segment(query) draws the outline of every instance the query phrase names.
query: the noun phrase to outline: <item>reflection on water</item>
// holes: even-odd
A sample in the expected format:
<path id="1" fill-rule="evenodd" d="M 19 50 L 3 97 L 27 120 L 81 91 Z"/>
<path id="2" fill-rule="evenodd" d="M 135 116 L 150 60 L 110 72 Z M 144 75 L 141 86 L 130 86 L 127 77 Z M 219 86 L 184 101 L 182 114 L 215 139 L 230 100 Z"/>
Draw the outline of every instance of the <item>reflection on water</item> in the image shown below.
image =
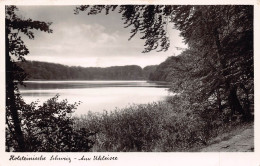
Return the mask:
<path id="1" fill-rule="evenodd" d="M 161 88 L 165 87 L 163 88 L 169 87 L 169 84 L 165 82 L 156 82 L 138 81 L 25 81 L 26 85 L 26 87 L 25 89 L 59 89 L 78 88 L 94 88 L 113 87 L 153 87 L 157 88 L 157 87 Z M 22 89 L 24 89 L 25 88 L 23 87 L 19 87 Z"/>
<path id="2" fill-rule="evenodd" d="M 59 93 L 61 99 L 67 99 L 71 103 L 81 101 L 82 103 L 76 111 L 76 114 L 85 114 L 89 111 L 97 112 L 101 112 L 104 110 L 112 110 L 116 107 L 121 108 L 128 106 L 131 104 L 143 104 L 151 102 L 159 101 L 165 99 L 169 94 L 168 90 L 169 84 L 165 83 L 160 83 L 141 81 L 26 81 L 26 87 L 20 87 L 20 91 L 24 99 L 27 103 L 38 100 L 42 103 L 43 102 Z"/>

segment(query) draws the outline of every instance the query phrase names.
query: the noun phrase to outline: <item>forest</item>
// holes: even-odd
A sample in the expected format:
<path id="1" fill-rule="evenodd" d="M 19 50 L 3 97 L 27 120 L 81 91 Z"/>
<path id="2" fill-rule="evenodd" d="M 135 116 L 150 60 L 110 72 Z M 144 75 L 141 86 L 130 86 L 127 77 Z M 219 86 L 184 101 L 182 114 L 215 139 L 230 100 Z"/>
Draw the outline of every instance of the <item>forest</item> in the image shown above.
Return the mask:
<path id="1" fill-rule="evenodd" d="M 139 66 L 135 65 L 121 66 L 116 66 L 103 68 L 99 67 L 71 67 L 59 64 L 49 63 L 45 62 L 29 61 L 24 62 L 18 62 L 17 65 L 21 67 L 28 75 L 27 78 L 30 80 L 148 80 L 150 73 L 154 72 L 157 66 L 147 66 L 143 69 Z"/>
<path id="2" fill-rule="evenodd" d="M 25 34 L 30 40 L 34 38 L 33 29 L 53 34 L 50 23 L 21 18 L 15 12 L 19 9 L 15 6 L 6 6 L 6 31 L 5 35 L 6 47 L 6 151 L 14 151 L 27 152 L 31 151 L 42 152 L 52 152 L 109 151 L 119 152 L 124 151 L 131 152 L 136 151 L 140 152 L 165 151 L 196 151 L 217 141 L 216 138 L 227 139 L 227 135 L 235 129 L 254 125 L 254 26 L 254 7 L 250 5 L 121 5 L 82 5 L 75 7 L 74 15 L 85 12 L 89 15 L 96 15 L 102 13 L 108 15 L 112 12 L 116 12 L 121 15 L 125 27 L 130 29 L 130 39 L 141 33 L 141 39 L 145 41 L 143 53 L 154 51 L 169 51 L 170 42 L 167 30 L 170 23 L 178 30 L 188 48 L 179 55 L 170 57 L 165 61 L 156 67 L 147 67 L 143 69 L 137 66 L 113 67 L 104 70 L 100 68 L 93 68 L 67 67 L 60 65 L 35 62 L 25 62 L 25 56 L 30 52 L 20 36 Z M 76 110 L 80 103 L 69 104 L 67 100 L 59 101 L 59 94 L 40 105 L 37 101 L 29 104 L 25 103 L 20 94 L 18 85 L 23 85 L 29 73 L 35 79 L 42 78 L 51 79 L 63 72 L 59 79 L 71 78 L 106 79 L 106 75 L 113 79 L 148 78 L 154 80 L 167 81 L 171 83 L 170 91 L 179 94 L 169 97 L 165 101 L 141 105 L 133 105 L 129 107 L 99 114 L 90 113 L 80 117 L 70 116 Z M 50 68 L 57 72 L 49 73 Z M 33 64 L 35 63 L 39 66 L 33 68 Z"/>

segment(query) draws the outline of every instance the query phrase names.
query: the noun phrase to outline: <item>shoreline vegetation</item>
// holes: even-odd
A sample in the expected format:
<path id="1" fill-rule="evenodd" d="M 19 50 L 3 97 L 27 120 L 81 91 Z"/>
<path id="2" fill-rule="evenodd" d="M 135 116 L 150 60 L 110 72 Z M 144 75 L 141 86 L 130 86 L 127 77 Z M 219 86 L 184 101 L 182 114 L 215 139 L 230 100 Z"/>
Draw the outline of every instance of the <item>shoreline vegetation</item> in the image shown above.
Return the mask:
<path id="1" fill-rule="evenodd" d="M 89 133 L 95 133 L 90 139 L 94 141 L 93 148 L 89 151 L 98 152 L 168 152 L 189 152 L 198 151 L 202 148 L 212 144 L 212 141 L 216 138 L 231 132 L 237 128 L 253 123 L 253 121 L 242 122 L 239 115 L 236 116 L 237 120 L 230 120 L 228 117 L 223 119 L 226 115 L 213 112 L 205 117 L 202 113 L 191 108 L 184 110 L 184 107 L 181 96 L 173 96 L 175 97 L 170 97 L 165 101 L 136 105 L 132 105 L 128 107 L 108 112 L 96 113 L 88 112 L 88 114 L 74 117 L 74 128 L 77 129 L 84 128 Z M 222 139 L 227 139 L 226 137 Z"/>

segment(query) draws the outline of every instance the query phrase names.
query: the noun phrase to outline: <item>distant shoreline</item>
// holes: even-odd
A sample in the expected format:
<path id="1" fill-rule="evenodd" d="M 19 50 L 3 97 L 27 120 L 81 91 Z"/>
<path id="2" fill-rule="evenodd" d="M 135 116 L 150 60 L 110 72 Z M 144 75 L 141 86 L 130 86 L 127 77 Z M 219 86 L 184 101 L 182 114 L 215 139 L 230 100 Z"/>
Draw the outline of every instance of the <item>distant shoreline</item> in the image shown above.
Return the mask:
<path id="1" fill-rule="evenodd" d="M 156 70 L 157 66 L 147 66 L 143 68 L 137 65 L 115 66 L 103 68 L 97 67 L 71 67 L 59 64 L 50 63 L 35 61 L 28 61 L 22 62 L 17 63 L 19 67 L 21 67 L 28 75 L 27 79 L 32 80 L 149 80 L 150 75 Z"/>
<path id="2" fill-rule="evenodd" d="M 140 81 L 155 82 L 164 82 L 162 81 L 157 81 L 143 80 L 96 80 L 98 79 L 94 80 L 81 80 L 73 79 L 59 80 L 54 80 L 40 79 L 30 79 L 23 82 L 39 81 L 83 81 L 81 82 L 86 81 Z"/>

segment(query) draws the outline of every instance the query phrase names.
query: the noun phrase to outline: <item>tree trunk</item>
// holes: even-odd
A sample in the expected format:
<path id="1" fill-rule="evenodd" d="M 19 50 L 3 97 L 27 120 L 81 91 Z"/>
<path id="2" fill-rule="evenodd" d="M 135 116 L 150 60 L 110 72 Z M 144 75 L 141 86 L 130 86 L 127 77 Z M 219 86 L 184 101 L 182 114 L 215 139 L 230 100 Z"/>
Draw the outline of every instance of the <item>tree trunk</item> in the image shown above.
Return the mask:
<path id="1" fill-rule="evenodd" d="M 250 112 L 250 106 L 249 93 L 249 89 L 248 89 L 243 85 L 245 84 L 241 84 L 240 87 L 244 92 L 246 96 L 244 103 L 245 116 L 245 120 L 251 120 L 252 118 L 252 114 Z"/>
<path id="2" fill-rule="evenodd" d="M 15 94 L 16 86 L 14 82 L 14 79 L 13 62 L 11 62 L 11 58 L 9 55 L 9 47 L 8 32 L 10 32 L 6 29 L 5 35 L 6 49 L 6 105 L 10 110 L 10 114 L 13 122 L 14 130 L 15 133 L 13 137 L 17 142 L 18 146 L 18 150 L 17 148 L 16 151 L 25 151 L 25 144 L 20 122 L 19 118 L 18 111 L 16 104 Z"/>
<path id="3" fill-rule="evenodd" d="M 231 116 L 236 112 L 237 112 L 243 115 L 244 118 L 245 116 L 246 115 L 244 110 L 241 105 L 239 99 L 238 101 L 237 92 L 237 88 L 235 85 L 234 87 L 230 87 L 228 98 L 228 102 L 231 110 Z"/>
<path id="4" fill-rule="evenodd" d="M 214 35 L 217 48 L 218 58 L 220 66 L 220 67 L 224 81 L 225 85 L 225 90 L 228 94 L 228 103 L 230 107 L 231 111 L 231 115 L 232 117 L 235 112 L 238 112 L 244 116 L 242 117 L 246 117 L 246 116 L 245 112 L 238 99 L 237 94 L 237 87 L 235 86 L 230 87 L 230 80 L 225 78 L 226 75 L 228 75 L 227 71 L 228 71 L 226 67 L 226 60 L 224 55 L 223 54 L 222 47 L 220 42 L 219 35 L 217 28 L 215 28 L 214 31 Z"/>

